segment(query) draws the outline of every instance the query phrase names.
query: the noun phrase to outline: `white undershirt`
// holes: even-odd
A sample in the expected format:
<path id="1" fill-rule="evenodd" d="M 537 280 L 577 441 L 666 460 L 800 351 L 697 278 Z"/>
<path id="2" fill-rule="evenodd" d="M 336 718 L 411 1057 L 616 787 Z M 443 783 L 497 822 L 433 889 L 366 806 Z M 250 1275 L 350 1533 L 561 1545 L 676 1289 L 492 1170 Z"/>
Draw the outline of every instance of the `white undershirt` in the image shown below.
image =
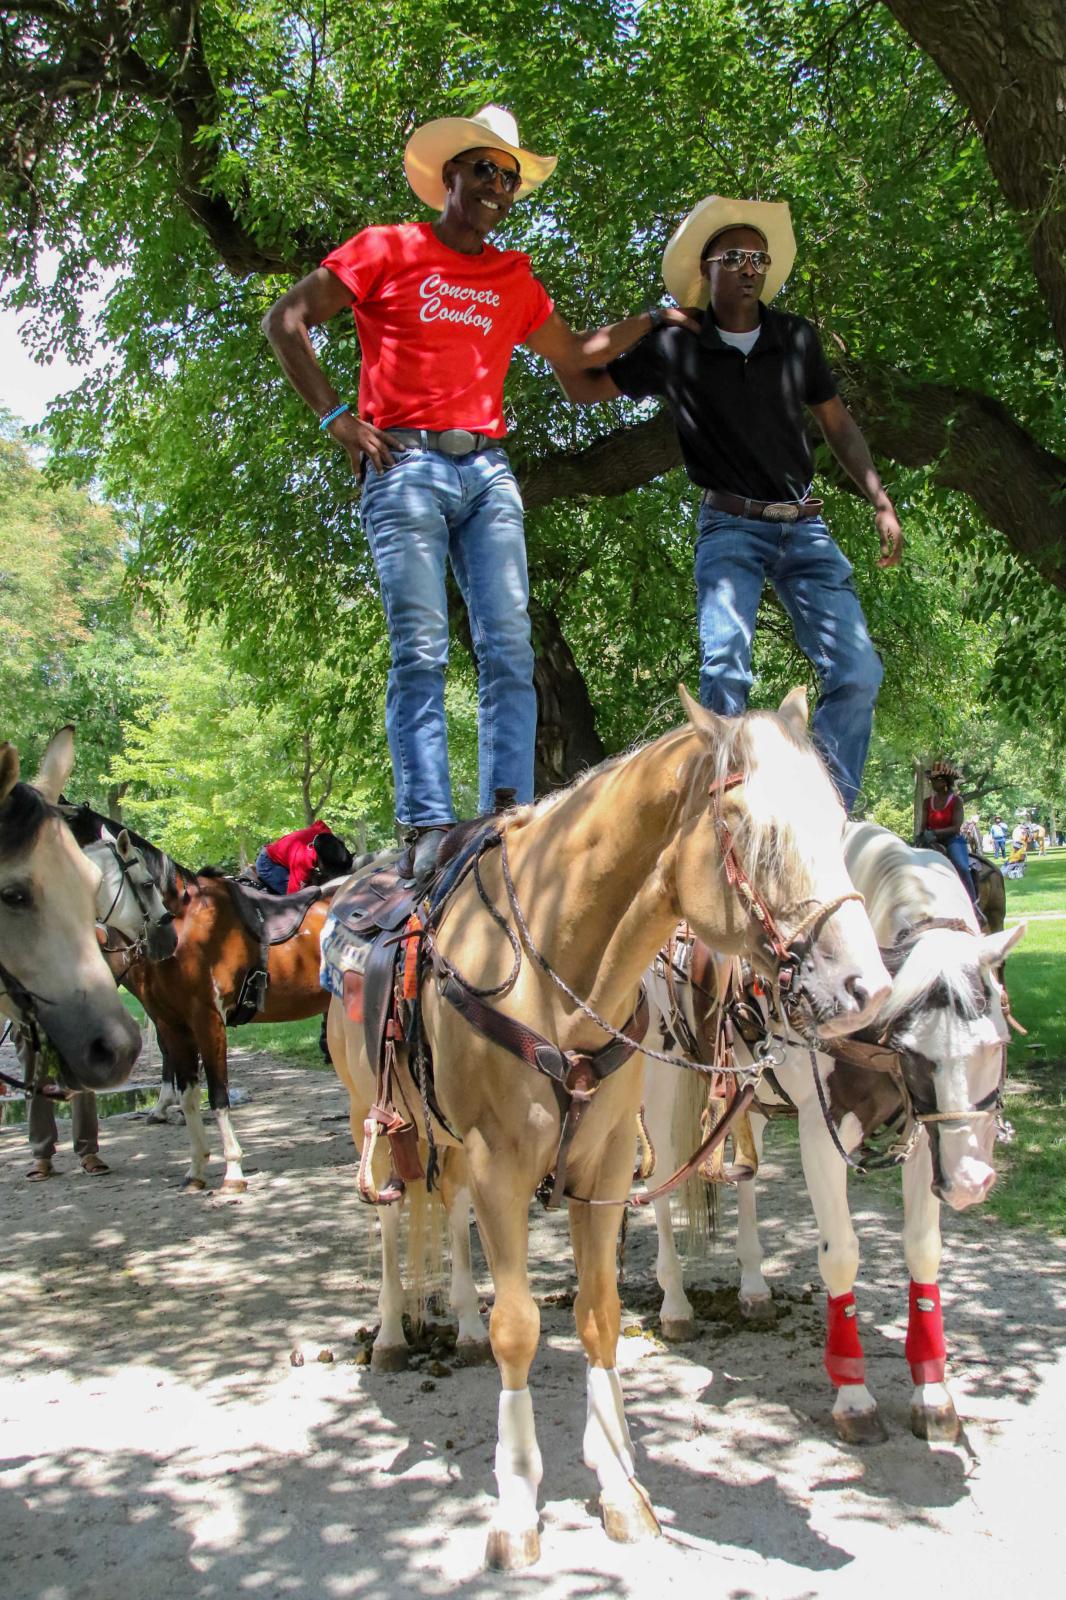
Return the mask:
<path id="1" fill-rule="evenodd" d="M 761 325 L 748 332 L 738 332 L 728 331 L 716 325 L 716 331 L 723 342 L 742 351 L 745 356 L 749 355 L 761 333 Z"/>

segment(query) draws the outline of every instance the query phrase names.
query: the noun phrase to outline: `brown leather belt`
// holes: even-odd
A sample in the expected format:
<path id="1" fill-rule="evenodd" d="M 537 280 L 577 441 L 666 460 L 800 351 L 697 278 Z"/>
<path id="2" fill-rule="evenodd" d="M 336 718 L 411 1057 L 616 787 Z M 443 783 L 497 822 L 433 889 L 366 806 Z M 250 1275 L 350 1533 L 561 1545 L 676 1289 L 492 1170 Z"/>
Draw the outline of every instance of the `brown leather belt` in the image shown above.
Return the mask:
<path id="1" fill-rule="evenodd" d="M 725 492 L 705 488 L 702 498 L 703 505 L 735 516 L 765 520 L 771 522 L 792 522 L 819 519 L 824 504 L 824 500 L 810 497 L 801 502 L 766 502 L 743 497 Z"/>
<path id="2" fill-rule="evenodd" d="M 399 427 L 385 430 L 388 436 L 406 448 L 437 451 L 453 456 L 479 453 L 492 448 L 503 448 L 503 441 L 486 435 L 459 428 L 440 431 Z"/>

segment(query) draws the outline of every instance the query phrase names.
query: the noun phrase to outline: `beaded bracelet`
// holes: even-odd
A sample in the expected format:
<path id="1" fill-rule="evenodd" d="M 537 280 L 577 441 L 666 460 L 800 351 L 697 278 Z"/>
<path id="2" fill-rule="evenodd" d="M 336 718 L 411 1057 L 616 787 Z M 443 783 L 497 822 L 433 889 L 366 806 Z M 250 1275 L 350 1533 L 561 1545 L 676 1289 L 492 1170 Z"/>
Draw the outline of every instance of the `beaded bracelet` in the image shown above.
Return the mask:
<path id="1" fill-rule="evenodd" d="M 350 407 L 349 403 L 342 403 L 321 418 L 319 425 L 321 431 L 325 431 L 331 423 L 341 415 L 349 411 Z"/>

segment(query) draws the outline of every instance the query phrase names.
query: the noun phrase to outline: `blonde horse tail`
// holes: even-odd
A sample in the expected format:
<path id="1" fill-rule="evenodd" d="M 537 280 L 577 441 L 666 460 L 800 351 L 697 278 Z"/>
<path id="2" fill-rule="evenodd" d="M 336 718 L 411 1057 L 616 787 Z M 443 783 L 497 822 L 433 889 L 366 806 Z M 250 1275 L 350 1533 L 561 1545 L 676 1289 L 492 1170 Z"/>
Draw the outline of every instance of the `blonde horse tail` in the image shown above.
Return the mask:
<path id="1" fill-rule="evenodd" d="M 695 1173 L 681 1184 L 674 1197 L 676 1225 L 680 1229 L 682 1250 L 690 1254 L 706 1254 L 708 1247 L 717 1237 L 717 1188 Z M 707 1086 L 702 1076 L 694 1072 L 684 1072 L 675 1100 L 672 1134 L 674 1149 L 686 1160 L 702 1141 L 701 1116 L 706 1104 Z"/>

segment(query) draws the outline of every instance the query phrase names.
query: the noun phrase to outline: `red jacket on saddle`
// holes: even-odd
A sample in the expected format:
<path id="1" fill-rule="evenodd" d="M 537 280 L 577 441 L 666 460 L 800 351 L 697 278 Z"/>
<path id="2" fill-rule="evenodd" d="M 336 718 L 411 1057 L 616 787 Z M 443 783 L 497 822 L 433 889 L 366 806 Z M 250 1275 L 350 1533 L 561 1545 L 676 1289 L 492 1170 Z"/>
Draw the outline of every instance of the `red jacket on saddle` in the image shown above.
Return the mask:
<path id="1" fill-rule="evenodd" d="M 313 843 L 315 836 L 332 831 L 324 821 L 317 820 L 309 826 L 283 836 L 265 846 L 265 851 L 270 860 L 289 870 L 287 893 L 293 893 L 305 886 L 318 863 Z"/>

